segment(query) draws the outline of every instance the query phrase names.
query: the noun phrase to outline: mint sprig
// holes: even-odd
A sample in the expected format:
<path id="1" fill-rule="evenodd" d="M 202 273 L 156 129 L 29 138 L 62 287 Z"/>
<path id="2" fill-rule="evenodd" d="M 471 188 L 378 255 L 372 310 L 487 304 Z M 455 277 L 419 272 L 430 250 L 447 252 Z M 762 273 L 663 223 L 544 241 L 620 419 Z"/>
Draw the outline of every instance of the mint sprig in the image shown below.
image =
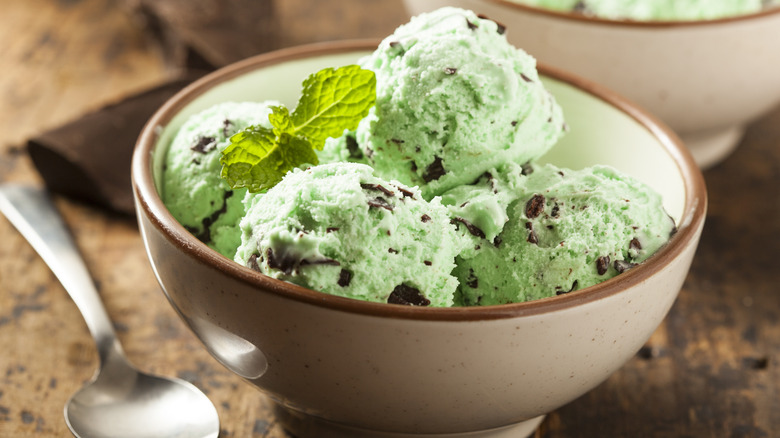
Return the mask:
<path id="1" fill-rule="evenodd" d="M 328 68 L 311 75 L 304 81 L 302 95 L 291 115 L 285 106 L 273 106 L 269 119 L 272 129 L 256 125 L 244 129 L 230 138 L 231 144 L 223 150 L 220 161 L 222 165 L 221 175 L 233 189 L 246 187 L 251 192 L 265 191 L 278 183 L 287 172 L 303 164 L 319 164 L 315 149 L 322 150 L 327 138 L 340 136 L 346 130 L 354 130 L 375 103 L 376 97 L 376 79 L 373 71 L 361 69 L 357 64 L 334 69 Z"/>

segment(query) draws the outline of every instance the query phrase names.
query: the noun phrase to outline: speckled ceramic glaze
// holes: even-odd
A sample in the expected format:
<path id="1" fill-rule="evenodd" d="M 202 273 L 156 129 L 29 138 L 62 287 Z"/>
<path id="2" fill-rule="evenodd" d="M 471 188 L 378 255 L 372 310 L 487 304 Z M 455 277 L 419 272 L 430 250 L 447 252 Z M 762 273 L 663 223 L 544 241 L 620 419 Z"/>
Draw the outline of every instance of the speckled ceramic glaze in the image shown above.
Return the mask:
<path id="1" fill-rule="evenodd" d="M 680 136 L 701 167 L 708 168 L 726 157 L 737 145 L 747 125 L 780 103 L 780 6 L 754 14 L 708 21 L 662 22 L 642 22 L 598 19 L 575 13 L 555 12 L 501 0 L 405 0 L 408 11 L 414 15 L 446 5 L 452 5 L 475 10 L 505 24 L 509 41 L 527 51 L 543 63 L 561 68 L 604 85 L 634 101 L 660 118 Z"/>
<path id="2" fill-rule="evenodd" d="M 545 415 L 598 385 L 636 353 L 663 319 L 675 299 L 691 263 L 704 220 L 706 204 L 705 186 L 696 164 L 674 135 L 651 117 L 596 86 L 559 71 L 541 67 L 544 82 L 562 105 L 572 131 L 544 159 L 573 169 L 597 163 L 610 164 L 650 184 L 664 196 L 666 209 L 678 222 L 679 230 L 668 244 L 644 264 L 602 284 L 557 297 L 532 302 L 479 308 L 424 308 L 363 302 L 323 294 L 263 276 L 228 260 L 198 241 L 172 218 L 157 193 L 165 148 L 188 115 L 221 101 L 277 99 L 291 106 L 296 102 L 302 79 L 319 68 L 349 64 L 376 46 L 376 41 L 335 43 L 290 49 L 252 58 L 205 77 L 174 97 L 154 115 L 139 139 L 132 169 L 139 224 L 151 264 L 172 306 L 217 360 L 271 397 L 278 405 L 280 419 L 298 437 L 408 437 L 420 435 L 442 437 L 518 437 L 532 432 Z"/>

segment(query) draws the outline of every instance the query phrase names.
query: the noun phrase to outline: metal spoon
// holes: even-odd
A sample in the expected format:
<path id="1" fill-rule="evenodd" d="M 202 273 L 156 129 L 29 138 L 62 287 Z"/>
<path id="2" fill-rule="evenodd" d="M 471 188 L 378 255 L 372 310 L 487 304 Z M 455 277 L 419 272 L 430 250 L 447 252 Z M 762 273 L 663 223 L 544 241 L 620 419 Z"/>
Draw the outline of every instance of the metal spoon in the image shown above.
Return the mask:
<path id="1" fill-rule="evenodd" d="M 216 409 L 207 397 L 194 386 L 182 380 L 165 378 L 141 373 L 128 362 L 97 291 L 65 225 L 44 190 L 31 187 L 4 185 L 0 187 L 0 210 L 30 243 L 51 269 L 79 308 L 96 343 L 101 365 L 92 380 L 70 398 L 64 409 L 65 420 L 73 434 L 79 438 L 93 438 L 100 437 L 123 438 L 181 437 L 194 438 L 217 437 L 219 433 L 219 421 Z"/>

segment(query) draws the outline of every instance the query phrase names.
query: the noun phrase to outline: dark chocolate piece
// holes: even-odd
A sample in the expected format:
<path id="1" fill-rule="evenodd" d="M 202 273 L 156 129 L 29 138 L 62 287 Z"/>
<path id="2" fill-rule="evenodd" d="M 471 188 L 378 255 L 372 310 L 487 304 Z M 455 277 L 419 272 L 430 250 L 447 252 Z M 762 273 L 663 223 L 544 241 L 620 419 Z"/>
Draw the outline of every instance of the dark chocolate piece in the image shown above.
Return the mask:
<path id="1" fill-rule="evenodd" d="M 502 242 L 500 235 L 498 235 L 494 238 L 493 243 L 493 244 L 496 248 L 500 247 L 500 246 Z"/>
<path id="2" fill-rule="evenodd" d="M 401 187 L 396 187 L 403 196 L 404 197 L 411 197 L 413 200 L 414 198 L 414 194 L 412 191 L 405 189 Z"/>
<path id="3" fill-rule="evenodd" d="M 486 236 L 483 230 L 482 230 L 465 219 L 460 217 L 456 217 L 450 220 L 453 223 L 459 223 L 463 224 L 470 233 L 475 236 L 481 238 L 485 238 Z"/>
<path id="4" fill-rule="evenodd" d="M 537 217 L 544 212 L 545 203 L 545 199 L 543 195 L 539 194 L 534 194 L 527 202 L 525 208 L 525 214 L 529 219 L 533 219 Z"/>
<path id="5" fill-rule="evenodd" d="M 396 144 L 400 144 L 398 145 L 405 143 L 405 141 L 401 139 L 399 139 L 393 138 L 389 140 Z"/>
<path id="6" fill-rule="evenodd" d="M 475 289 L 479 287 L 478 281 L 478 277 L 475 274 L 472 268 L 470 268 L 469 271 L 469 275 L 467 279 L 466 280 L 466 284 L 471 288 Z"/>
<path id="7" fill-rule="evenodd" d="M 630 241 L 629 246 L 629 250 L 633 250 L 637 251 L 642 250 L 642 246 L 640 241 L 635 237 Z"/>
<path id="8" fill-rule="evenodd" d="M 431 219 L 430 215 L 424 214 L 421 217 L 421 221 L 425 223 L 429 222 Z"/>
<path id="9" fill-rule="evenodd" d="M 572 284 L 571 288 L 569 290 L 565 290 L 560 286 L 556 286 L 555 291 L 556 291 L 556 295 L 560 295 L 569 293 L 577 289 L 578 287 L 578 280 L 575 280 Z"/>
<path id="10" fill-rule="evenodd" d="M 371 184 L 361 183 L 360 185 L 362 189 L 366 190 L 370 190 L 379 191 L 387 195 L 388 196 L 392 197 L 396 194 L 394 192 L 386 188 L 379 184 Z"/>
<path id="11" fill-rule="evenodd" d="M 634 267 L 638 265 L 624 260 L 616 260 L 613 264 L 614 267 L 618 273 L 622 273 L 629 269 L 633 268 Z"/>
<path id="12" fill-rule="evenodd" d="M 534 81 L 523 73 L 520 73 L 521 78 L 526 82 L 531 83 Z"/>
<path id="13" fill-rule="evenodd" d="M 430 301 L 422 294 L 420 290 L 404 284 L 400 284 L 394 288 L 393 292 L 388 297 L 388 303 L 395 304 L 417 306 L 426 306 L 430 305 Z"/>
<path id="14" fill-rule="evenodd" d="M 196 235 L 199 240 L 205 243 L 209 243 L 211 239 L 210 233 L 211 233 L 210 227 L 213 223 L 217 221 L 222 214 L 226 212 L 227 208 L 227 200 L 232 196 L 234 192 L 229 190 L 224 193 L 223 198 L 223 203 L 221 207 L 209 216 L 203 219 L 201 223 L 203 228 L 201 232 Z"/>
<path id="15" fill-rule="evenodd" d="M 371 207 L 377 208 L 381 208 L 385 209 L 389 211 L 393 211 L 393 206 L 385 199 L 381 197 L 377 197 L 372 199 L 370 199 L 367 204 Z"/>
<path id="16" fill-rule="evenodd" d="M 466 19 L 467 26 L 470 30 L 474 30 L 478 28 L 478 26 L 470 21 L 471 20 Z"/>
<path id="17" fill-rule="evenodd" d="M 253 254 L 249 257 L 248 261 L 248 265 L 247 266 L 253 270 L 258 272 L 262 272 L 261 271 L 258 261 L 258 256 L 257 254 Z"/>
<path id="18" fill-rule="evenodd" d="M 353 274 L 351 271 L 345 269 L 341 269 L 339 276 L 339 278 L 337 284 L 342 287 L 348 287 L 352 278 Z"/>
<path id="19" fill-rule="evenodd" d="M 328 227 L 327 229 L 326 227 L 326 232 L 329 233 L 337 231 L 339 231 L 340 228 L 338 227 Z"/>
<path id="20" fill-rule="evenodd" d="M 388 252 L 394 254 L 398 254 L 399 252 L 399 251 L 393 248 L 388 248 Z"/>
<path id="21" fill-rule="evenodd" d="M 433 161 L 426 169 L 422 177 L 425 182 L 430 182 L 438 179 L 446 173 L 446 171 L 443 166 L 443 162 L 441 158 L 437 156 L 435 156 Z"/>
<path id="22" fill-rule="evenodd" d="M 426 259 L 423 263 L 427 266 L 432 266 L 432 262 L 427 260 Z"/>
<path id="23" fill-rule="evenodd" d="M 521 165 L 521 174 L 525 176 L 532 174 L 534 171 L 533 165 L 529 161 Z"/>
<path id="24" fill-rule="evenodd" d="M 456 72 L 457 74 L 457 68 L 453 67 L 448 67 L 444 69 L 444 73 L 447 75 L 454 75 Z"/>
<path id="25" fill-rule="evenodd" d="M 599 275 L 604 275 L 608 270 L 610 261 L 610 257 L 608 256 L 601 256 L 596 259 L 596 261 L 597 271 Z"/>
<path id="26" fill-rule="evenodd" d="M 233 124 L 231 120 L 225 119 L 223 122 L 223 127 L 222 132 L 224 137 L 228 138 L 232 135 L 230 135 L 232 128 Z"/>
<path id="27" fill-rule="evenodd" d="M 499 22 L 490 18 L 483 14 L 478 14 L 477 17 L 483 19 L 493 21 L 497 26 L 497 32 L 500 36 L 504 34 L 506 30 L 506 26 Z"/>
<path id="28" fill-rule="evenodd" d="M 198 137 L 196 141 L 190 148 L 192 151 L 203 154 L 207 153 L 216 147 L 215 137 Z"/>

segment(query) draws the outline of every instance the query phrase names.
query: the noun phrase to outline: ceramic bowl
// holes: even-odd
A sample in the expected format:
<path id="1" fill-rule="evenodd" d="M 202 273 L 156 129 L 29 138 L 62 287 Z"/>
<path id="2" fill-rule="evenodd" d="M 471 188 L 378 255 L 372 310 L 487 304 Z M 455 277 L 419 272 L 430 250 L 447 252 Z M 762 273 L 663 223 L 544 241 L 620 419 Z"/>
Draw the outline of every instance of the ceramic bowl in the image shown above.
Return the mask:
<path id="1" fill-rule="evenodd" d="M 486 15 L 505 24 L 509 41 L 527 51 L 543 63 L 558 67 L 604 85 L 628 98 L 658 116 L 680 136 L 701 167 L 707 168 L 724 159 L 738 144 L 747 125 L 780 103 L 780 7 L 738 17 L 706 21 L 662 22 L 645 22 L 599 19 L 575 13 L 557 12 L 513 3 L 507 0 L 405 0 L 408 11 L 414 15 L 448 5 L 463 7 Z"/>
<path id="2" fill-rule="evenodd" d="M 705 216 L 706 194 L 700 171 L 674 134 L 650 116 L 602 88 L 554 69 L 541 67 L 544 82 L 562 105 L 572 130 L 543 160 L 576 169 L 598 163 L 612 165 L 650 184 L 664 196 L 664 206 L 680 227 L 667 245 L 640 266 L 596 286 L 552 298 L 502 306 L 463 308 L 425 308 L 365 302 L 323 294 L 267 277 L 235 263 L 208 248 L 180 226 L 163 205 L 157 189 L 161 177 L 163 157 L 177 129 L 189 115 L 221 101 L 276 99 L 294 107 L 303 78 L 324 67 L 350 64 L 376 47 L 377 40 L 300 47 L 263 55 L 226 67 L 196 82 L 168 101 L 151 119 L 140 136 L 133 160 L 132 173 L 139 225 L 154 272 L 171 305 L 217 360 L 269 396 L 277 405 L 280 419 L 296 437 L 479 437 L 518 437 L 533 431 L 545 414 L 571 401 L 602 382 L 637 352 L 663 319 L 679 292 L 697 245 Z"/>

